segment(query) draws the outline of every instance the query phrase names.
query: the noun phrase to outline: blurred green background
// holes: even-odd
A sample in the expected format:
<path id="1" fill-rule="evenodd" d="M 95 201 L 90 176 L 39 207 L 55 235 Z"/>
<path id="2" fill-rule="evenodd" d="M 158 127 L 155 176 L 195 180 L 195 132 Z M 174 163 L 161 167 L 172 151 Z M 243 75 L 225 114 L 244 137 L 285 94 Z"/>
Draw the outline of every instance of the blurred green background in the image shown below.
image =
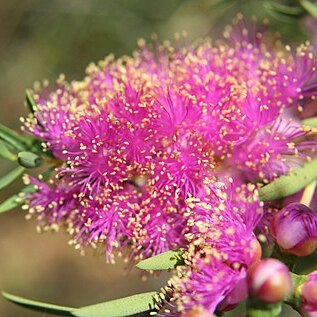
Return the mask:
<path id="1" fill-rule="evenodd" d="M 191 39 L 204 36 L 219 37 L 223 27 L 239 12 L 243 12 L 248 19 L 255 14 L 261 19 L 270 18 L 273 32 L 279 31 L 287 42 L 298 42 L 306 38 L 302 14 L 292 15 L 270 10 L 270 1 L 246 0 L 187 0 L 116 0 L 110 1 L 102 0 L 0 0 L 0 90 L 1 122 L 15 129 L 19 129 L 19 117 L 26 114 L 24 103 L 24 90 L 30 88 L 36 80 L 48 79 L 54 81 L 60 73 L 65 73 L 69 80 L 83 78 L 85 66 L 92 61 L 98 61 L 111 52 L 118 56 L 131 53 L 136 46 L 137 38 L 149 39 L 152 33 L 157 33 L 161 39 L 172 39 L 175 32 L 186 31 Z M 166 275 L 159 279 L 149 278 L 147 282 L 140 281 L 140 273 L 135 270 L 124 273 L 124 264 L 119 261 L 118 265 L 107 265 L 103 256 L 98 256 L 92 252 L 84 257 L 67 244 L 68 238 L 64 233 L 54 234 L 50 233 L 36 234 L 36 222 L 25 220 L 23 211 L 19 210 L 0 215 L 0 289 L 31 298 L 72 306 L 86 305 L 138 292 L 156 289 L 166 281 Z M 7 302 L 0 298 L 0 316 L 40 316 L 41 314 L 25 310 Z M 16 183 L 0 193 L 0 202 L 19 189 L 20 183 Z M 1 160 L 0 175 L 4 174 L 12 168 L 11 164 Z M 295 1 L 281 1 L 282 4 L 294 5 Z M 284 316 L 294 316 L 288 310 Z"/>

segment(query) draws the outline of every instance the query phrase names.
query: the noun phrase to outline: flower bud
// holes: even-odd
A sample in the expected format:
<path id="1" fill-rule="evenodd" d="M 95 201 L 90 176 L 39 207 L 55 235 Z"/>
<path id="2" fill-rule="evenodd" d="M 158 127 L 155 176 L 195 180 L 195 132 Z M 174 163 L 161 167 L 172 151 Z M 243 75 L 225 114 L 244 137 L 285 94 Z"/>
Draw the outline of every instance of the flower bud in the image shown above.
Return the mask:
<path id="1" fill-rule="evenodd" d="M 273 216 L 270 228 L 271 230 L 271 234 L 275 237 L 277 244 L 287 252 L 300 256 L 305 256 L 314 252 L 317 247 L 317 214 L 310 208 L 302 204 L 296 203 L 292 203 Z"/>
<path id="2" fill-rule="evenodd" d="M 240 279 L 235 287 L 225 298 L 219 305 L 217 309 L 221 311 L 229 311 L 233 309 L 240 303 L 246 299 L 248 295 L 248 286 L 246 276 L 242 276 L 244 277 Z"/>
<path id="3" fill-rule="evenodd" d="M 304 283 L 301 289 L 301 295 L 303 303 L 303 308 L 307 311 L 317 311 L 317 271 L 314 271 L 308 275 L 308 278 Z"/>
<path id="4" fill-rule="evenodd" d="M 250 293 L 259 299 L 267 303 L 276 303 L 283 300 L 290 292 L 292 288 L 292 283 L 290 274 L 288 269 L 286 265 L 279 261 L 275 259 L 269 258 L 271 259 L 265 259 L 253 265 L 250 269 L 248 273 L 248 284 Z"/>
<path id="5" fill-rule="evenodd" d="M 196 307 L 198 308 L 194 308 L 189 311 L 186 312 L 181 315 L 181 317 L 213 317 L 214 315 L 203 308 L 201 307 Z"/>

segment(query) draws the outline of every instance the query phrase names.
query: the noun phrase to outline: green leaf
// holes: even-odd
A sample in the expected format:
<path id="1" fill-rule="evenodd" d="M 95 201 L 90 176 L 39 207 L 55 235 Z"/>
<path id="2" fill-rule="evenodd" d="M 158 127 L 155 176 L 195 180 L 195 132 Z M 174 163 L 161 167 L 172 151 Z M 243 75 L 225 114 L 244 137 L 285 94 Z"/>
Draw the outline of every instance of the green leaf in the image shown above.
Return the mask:
<path id="1" fill-rule="evenodd" d="M 307 0 L 301 0 L 299 1 L 301 5 L 310 15 L 316 19 L 317 19 L 317 5 Z"/>
<path id="2" fill-rule="evenodd" d="M 317 117 L 312 117 L 307 119 L 306 119 L 302 121 L 302 125 L 314 128 L 317 128 Z"/>
<path id="3" fill-rule="evenodd" d="M 263 5 L 270 15 L 274 17 L 276 19 L 283 22 L 289 23 L 293 23 L 303 14 L 303 10 L 301 7 L 295 6 L 289 6 L 273 1 L 265 1 Z"/>
<path id="4" fill-rule="evenodd" d="M 14 303 L 33 310 L 40 311 L 46 313 L 64 316 L 73 316 L 72 312 L 76 311 L 76 308 L 69 307 L 65 307 L 51 304 L 35 301 L 20 297 L 4 292 L 2 292 L 3 297 L 4 297 L 8 300 Z"/>
<path id="5" fill-rule="evenodd" d="M 18 155 L 18 163 L 22 166 L 28 168 L 34 168 L 40 166 L 42 162 L 42 160 L 40 156 L 34 153 L 30 152 L 25 152 L 19 152 Z"/>
<path id="6" fill-rule="evenodd" d="M 31 113 L 34 113 L 36 111 L 37 107 L 36 108 L 36 103 L 32 95 L 32 91 L 27 89 L 25 92 L 26 100 L 28 107 Z"/>
<path id="7" fill-rule="evenodd" d="M 0 125 L 0 139 L 10 145 L 15 149 L 18 151 L 23 151 L 28 150 L 31 145 L 33 141 L 32 138 L 26 136 L 22 136 L 17 133 L 9 128 L 1 124 Z"/>
<path id="8" fill-rule="evenodd" d="M 280 177 L 275 180 L 271 183 L 259 189 L 259 193 L 261 201 L 266 201 L 273 200 L 285 197 L 293 194 L 299 191 L 312 182 L 317 178 L 317 158 L 311 161 L 306 163 L 302 166 L 292 171 L 288 174 Z"/>
<path id="9" fill-rule="evenodd" d="M 303 9 L 301 7 L 297 6 L 291 6 L 285 5 L 281 3 L 274 1 L 265 1 L 264 5 L 266 9 L 274 11 L 282 14 L 294 16 L 299 16 L 303 13 Z"/>
<path id="10" fill-rule="evenodd" d="M 23 193 L 32 193 L 36 191 L 36 187 L 32 184 L 27 186 L 18 194 L 16 194 L 7 199 L 0 204 L 0 213 L 4 213 L 5 212 L 13 209 L 20 205 L 24 202 L 25 198 L 23 197 Z"/>
<path id="11" fill-rule="evenodd" d="M 72 315 L 79 317 L 120 317 L 129 316 L 143 312 L 153 310 L 156 302 L 154 297 L 159 293 L 156 292 L 148 292 L 127 297 L 102 303 L 84 307 L 72 311 Z"/>
<path id="12" fill-rule="evenodd" d="M 11 210 L 15 208 L 21 204 L 23 203 L 23 199 L 19 194 L 15 194 L 0 204 L 0 213 L 3 213 L 7 211 Z"/>
<path id="13" fill-rule="evenodd" d="M 177 250 L 172 250 L 162 253 L 150 258 L 144 260 L 140 262 L 136 265 L 137 268 L 145 270 L 164 270 L 175 269 L 176 266 L 184 264 L 183 257 L 182 258 L 183 253 L 183 249 L 175 249 Z"/>
<path id="14" fill-rule="evenodd" d="M 9 160 L 14 161 L 18 158 L 17 157 L 14 153 L 13 154 L 10 150 L 8 146 L 4 141 L 0 140 L 0 155 L 1 157 Z"/>
<path id="15" fill-rule="evenodd" d="M 0 179 L 0 190 L 4 188 L 10 184 L 16 179 L 24 172 L 25 168 L 19 166 L 11 171 L 7 174 L 1 178 Z"/>

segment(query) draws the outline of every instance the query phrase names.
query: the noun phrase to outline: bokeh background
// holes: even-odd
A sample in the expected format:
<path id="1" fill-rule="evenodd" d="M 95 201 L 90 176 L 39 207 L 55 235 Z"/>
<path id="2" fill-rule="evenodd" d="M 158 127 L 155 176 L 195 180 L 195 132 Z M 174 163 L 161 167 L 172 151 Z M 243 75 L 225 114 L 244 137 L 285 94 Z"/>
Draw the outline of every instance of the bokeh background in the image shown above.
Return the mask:
<path id="1" fill-rule="evenodd" d="M 92 61 L 97 61 L 112 53 L 118 56 L 131 53 L 136 47 L 136 41 L 140 38 L 150 39 L 152 33 L 157 33 L 161 39 L 173 39 L 174 33 L 186 31 L 190 39 L 207 36 L 215 38 L 220 36 L 224 25 L 230 22 L 238 12 L 243 12 L 246 18 L 256 15 L 259 20 L 270 19 L 270 28 L 272 33 L 281 32 L 281 38 L 287 42 L 297 43 L 309 37 L 307 18 L 303 12 L 288 14 L 271 6 L 273 1 L 245 0 L 113 0 L 0 0 L 0 122 L 19 130 L 19 117 L 26 114 L 24 103 L 24 90 L 32 87 L 35 81 L 45 79 L 54 80 L 63 72 L 69 80 L 80 79 L 84 76 L 85 67 Z M 21 209 L 0 215 L 0 289 L 27 297 L 76 307 L 116 298 L 139 292 L 157 289 L 167 278 L 166 274 L 158 280 L 152 277 L 142 282 L 138 270 L 124 271 L 125 264 L 119 260 L 117 265 L 107 265 L 104 257 L 92 252 L 83 257 L 67 244 L 69 238 L 63 233 L 54 233 L 37 234 L 35 221 L 25 221 L 25 215 Z M 24 310 L 0 298 L 0 316 L 12 317 L 21 316 L 40 316 L 40 313 Z M 0 202 L 21 188 L 21 182 L 16 182 L 4 191 L 0 191 Z M 0 164 L 0 176 L 9 171 L 13 166 L 1 159 Z M 297 1 L 280 1 L 281 4 L 294 5 Z M 288 309 L 284 316 L 297 316 Z"/>

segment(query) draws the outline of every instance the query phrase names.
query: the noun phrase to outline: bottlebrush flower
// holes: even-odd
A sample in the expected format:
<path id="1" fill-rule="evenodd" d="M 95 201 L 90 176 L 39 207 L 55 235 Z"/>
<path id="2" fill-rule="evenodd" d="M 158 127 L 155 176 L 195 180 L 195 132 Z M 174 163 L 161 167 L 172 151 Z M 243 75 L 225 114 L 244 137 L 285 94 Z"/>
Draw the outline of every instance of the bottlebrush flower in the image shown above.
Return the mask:
<path id="1" fill-rule="evenodd" d="M 177 276 L 172 278 L 171 283 L 175 289 L 175 293 L 173 296 L 173 302 L 175 301 L 178 311 L 189 311 L 197 306 L 206 309 L 209 313 L 213 313 L 218 305 L 234 288 L 245 273 L 235 269 L 229 266 L 221 259 L 221 255 L 214 249 L 210 248 L 206 253 L 202 252 L 188 255 L 186 262 L 187 266 L 179 267 L 177 270 Z"/>
<path id="2" fill-rule="evenodd" d="M 292 203 L 285 207 L 273 217 L 270 226 L 272 235 L 275 237 L 277 244 L 287 252 L 295 254 L 299 256 L 303 256 L 311 254 L 317 248 L 317 214 L 307 206 L 297 203 Z"/>
<path id="3" fill-rule="evenodd" d="M 107 257 L 112 262 L 115 251 L 122 253 L 127 245 L 135 259 L 147 257 L 173 248 L 201 242 L 203 246 L 209 245 L 219 253 L 224 263 L 215 265 L 221 267 L 225 265 L 238 271 L 249 266 L 253 255 L 251 243 L 255 237 L 253 232 L 262 214 L 262 206 L 256 196 L 256 187 L 249 183 L 268 182 L 314 155 L 316 143 L 308 141 L 308 133 L 301 128 L 294 106 L 314 95 L 314 75 L 308 69 L 312 52 L 303 47 L 294 53 L 279 46 L 266 45 L 260 32 L 247 32 L 245 26 L 236 21 L 234 30 L 241 28 L 242 39 L 238 41 L 235 35 L 226 29 L 224 40 L 213 42 L 209 39 L 177 47 L 157 42 L 152 46 L 140 41 L 140 48 L 132 55 L 115 60 L 112 55 L 97 65 L 89 65 L 85 80 L 68 83 L 62 77 L 50 92 L 47 86 L 33 93 L 38 107 L 24 121 L 24 130 L 42 140 L 44 148 L 56 158 L 56 173 L 51 187 L 41 183 L 37 193 L 28 195 L 28 206 L 31 212 L 37 209 L 41 221 L 64 223 L 74 240 L 82 245 L 101 243 L 105 245 Z M 45 207 L 56 201 L 60 210 Z M 233 184 L 220 185 L 224 180 L 234 178 Z M 240 275 L 232 271 L 232 276 Z"/>
<path id="4" fill-rule="evenodd" d="M 253 179 L 258 177 L 268 182 L 281 175 L 285 174 L 293 167 L 297 167 L 307 156 L 304 150 L 309 150 L 315 147 L 314 142 L 303 141 L 298 145 L 296 145 L 296 139 L 303 137 L 307 134 L 299 125 L 294 123 L 290 120 L 285 120 L 278 118 L 273 123 L 255 131 L 253 136 L 249 138 L 246 142 L 237 147 L 241 151 L 236 151 L 233 155 L 233 161 L 241 163 L 241 169 L 248 178 Z"/>
<path id="5" fill-rule="evenodd" d="M 173 286 L 175 291 L 173 298 L 179 311 L 190 310 L 199 305 L 213 314 L 218 305 L 223 302 L 246 276 L 246 270 L 254 259 L 254 236 L 253 231 L 261 216 L 261 205 L 257 200 L 256 189 L 252 186 L 235 187 L 233 182 L 232 187 L 227 187 L 223 184 L 217 184 L 205 199 L 188 199 L 188 213 L 190 214 L 188 222 L 189 232 L 185 235 L 189 242 L 189 246 L 184 256 L 186 266 L 177 268 L 177 276 L 172 277 L 170 282 Z M 245 294 L 241 296 L 241 302 L 244 298 Z"/>
<path id="6" fill-rule="evenodd" d="M 73 144 L 72 139 L 68 136 L 66 132 L 77 123 L 75 113 L 81 110 L 79 98 L 71 85 L 66 82 L 64 76 L 61 76 L 57 81 L 54 91 L 50 91 L 47 81 L 43 84 L 43 88 L 37 87 L 34 92 L 34 97 L 36 104 L 36 108 L 34 113 L 30 113 L 26 119 L 22 118 L 21 119 L 23 123 L 22 130 L 27 132 L 43 140 L 42 144 L 45 150 L 51 150 L 55 157 L 65 160 L 66 156 L 62 153 L 66 149 L 70 149 Z"/>
<path id="7" fill-rule="evenodd" d="M 65 183 L 54 184 L 50 186 L 44 182 L 38 180 L 32 177 L 26 177 L 24 180 L 26 184 L 33 184 L 37 190 L 34 194 L 26 194 L 27 202 L 24 206 L 24 209 L 29 209 L 29 216 L 35 216 L 44 227 L 56 229 L 65 222 L 69 221 L 73 215 L 76 208 L 76 199 L 73 198 L 77 195 L 76 189 L 69 186 Z"/>
<path id="8" fill-rule="evenodd" d="M 73 139 L 72 149 L 62 151 L 67 157 L 66 165 L 60 169 L 60 176 L 66 176 L 70 185 L 80 187 L 82 194 L 96 195 L 105 189 L 121 189 L 123 182 L 128 180 L 129 170 L 132 168 L 127 161 L 126 156 L 122 153 L 120 141 L 116 135 L 117 126 L 111 122 L 109 118 L 102 113 L 95 116 L 83 116 L 76 127 L 70 130 L 69 134 Z"/>
<path id="9" fill-rule="evenodd" d="M 139 207 L 139 211 L 135 213 L 129 227 L 133 233 L 134 253 L 138 258 L 146 258 L 178 247 L 185 244 L 184 231 L 186 227 L 186 223 L 187 217 L 184 215 L 186 210 L 183 202 L 174 197 L 172 193 L 162 190 L 153 193 L 156 189 L 152 187 L 148 187 L 148 192 L 144 192 L 141 198 L 142 200 Z"/>

